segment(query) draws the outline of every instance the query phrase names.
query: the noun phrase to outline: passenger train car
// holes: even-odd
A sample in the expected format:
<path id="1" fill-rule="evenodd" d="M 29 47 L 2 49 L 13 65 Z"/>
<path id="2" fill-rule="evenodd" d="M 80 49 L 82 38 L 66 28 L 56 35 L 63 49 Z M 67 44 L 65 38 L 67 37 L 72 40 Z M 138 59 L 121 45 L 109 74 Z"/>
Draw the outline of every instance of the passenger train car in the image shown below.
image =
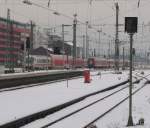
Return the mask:
<path id="1" fill-rule="evenodd" d="M 89 58 L 87 61 L 88 68 L 114 68 L 115 63 L 114 60 L 115 59 L 109 59 L 103 58 L 91 57 L 93 58 Z M 129 65 L 129 61 L 125 60 L 123 64 L 123 61 L 119 61 L 119 66 L 122 67 L 124 63 L 125 68 L 126 67 L 130 66 Z"/>
<path id="2" fill-rule="evenodd" d="M 91 68 L 112 68 L 114 65 L 114 61 L 112 60 L 110 60 L 103 58 L 91 57 L 93 58 L 89 58 L 87 61 L 88 67 Z"/>

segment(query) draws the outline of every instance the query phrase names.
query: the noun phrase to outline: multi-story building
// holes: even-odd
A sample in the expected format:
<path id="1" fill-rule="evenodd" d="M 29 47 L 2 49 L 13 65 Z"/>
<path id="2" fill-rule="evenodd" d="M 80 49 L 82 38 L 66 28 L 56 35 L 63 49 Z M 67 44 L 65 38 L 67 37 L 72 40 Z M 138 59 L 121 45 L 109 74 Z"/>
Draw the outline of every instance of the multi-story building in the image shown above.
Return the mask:
<path id="1" fill-rule="evenodd" d="M 17 66 L 21 65 L 23 53 L 23 49 L 21 49 L 21 45 L 22 47 L 24 43 L 25 45 L 26 38 L 30 36 L 30 28 L 29 24 L 24 24 L 16 21 L 10 20 L 4 18 L 0 18 L 0 65 L 6 65 L 4 66 L 8 68 L 15 67 L 19 67 Z"/>

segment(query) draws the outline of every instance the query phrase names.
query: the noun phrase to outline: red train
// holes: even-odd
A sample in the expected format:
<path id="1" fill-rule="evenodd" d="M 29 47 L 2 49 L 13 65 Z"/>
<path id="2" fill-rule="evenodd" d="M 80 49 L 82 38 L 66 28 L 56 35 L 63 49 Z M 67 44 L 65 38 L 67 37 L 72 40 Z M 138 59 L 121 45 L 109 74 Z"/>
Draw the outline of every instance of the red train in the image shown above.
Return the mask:
<path id="1" fill-rule="evenodd" d="M 87 64 L 89 68 L 114 68 L 115 63 L 114 60 L 114 59 L 99 58 L 93 57 L 91 59 L 90 57 L 87 61 Z M 124 62 L 124 66 L 127 67 L 129 66 L 129 61 L 125 60 Z M 123 65 L 123 61 L 119 61 L 119 66 L 122 67 Z"/>
<path id="2" fill-rule="evenodd" d="M 81 68 L 85 67 L 92 68 L 113 68 L 114 66 L 114 60 L 112 59 L 99 58 L 93 57 L 88 59 L 76 58 L 76 63 L 73 64 L 73 58 L 70 56 L 62 55 L 58 55 L 50 54 L 50 56 L 46 56 L 32 55 L 30 56 L 32 60 L 30 66 L 33 69 L 59 69 L 68 68 L 72 68 L 73 66 L 77 68 Z M 128 61 L 125 61 L 124 65 L 126 66 L 128 66 Z M 120 60 L 120 66 L 122 66 L 123 64 Z"/>
<path id="3" fill-rule="evenodd" d="M 73 58 L 70 56 L 62 55 L 58 55 L 50 54 L 50 56 L 44 56 L 34 55 L 30 55 L 30 57 L 32 61 L 29 62 L 31 62 L 30 64 L 30 68 L 33 69 L 58 69 L 68 68 L 72 68 L 73 66 L 77 68 L 81 68 L 85 66 L 85 61 L 81 58 L 76 58 L 76 62 L 77 63 L 73 64 Z"/>
<path id="4" fill-rule="evenodd" d="M 87 64 L 89 68 L 112 68 L 114 65 L 114 61 L 113 60 L 109 60 L 104 58 L 100 58 L 92 57 L 93 58 L 89 58 L 87 61 Z"/>

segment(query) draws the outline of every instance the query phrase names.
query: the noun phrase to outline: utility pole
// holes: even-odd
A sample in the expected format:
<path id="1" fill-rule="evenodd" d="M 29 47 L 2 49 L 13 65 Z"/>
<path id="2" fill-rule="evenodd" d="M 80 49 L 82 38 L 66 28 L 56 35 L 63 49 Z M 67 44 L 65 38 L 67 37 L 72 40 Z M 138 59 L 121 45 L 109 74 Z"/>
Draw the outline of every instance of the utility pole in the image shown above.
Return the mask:
<path id="1" fill-rule="evenodd" d="M 9 29 L 9 25 L 10 15 L 10 9 L 7 9 L 7 45 L 6 43 L 7 48 L 6 61 L 5 59 L 6 66 L 8 69 L 9 70 L 10 70 L 9 57 L 10 52 L 9 54 L 10 49 L 9 51 L 10 45 L 10 36 L 9 31 L 10 33 Z"/>
<path id="2" fill-rule="evenodd" d="M 76 30 L 77 20 L 76 16 L 77 18 L 77 14 L 74 14 L 73 28 L 73 68 L 75 68 L 76 62 Z"/>
<path id="3" fill-rule="evenodd" d="M 10 73 L 14 73 L 14 62 L 15 62 L 14 58 L 15 60 L 14 55 L 14 45 L 13 30 L 13 23 L 10 19 L 10 9 L 8 9 L 8 32 L 9 30 L 8 35 L 9 49 L 10 47 L 9 52 L 9 69 Z"/>
<path id="4" fill-rule="evenodd" d="M 135 58 L 135 48 L 132 48 L 133 60 L 133 65 L 132 63 L 133 67 L 133 71 L 135 68 L 135 64 L 134 66 L 135 62 L 134 64 Z"/>
<path id="5" fill-rule="evenodd" d="M 100 41 L 101 43 L 100 38 L 100 34 L 101 30 L 96 31 L 98 32 L 99 36 L 98 47 L 98 52 L 99 50 L 98 55 L 99 57 L 100 55 L 100 50 L 101 52 L 100 47 Z"/>
<path id="6" fill-rule="evenodd" d="M 8 9 L 7 12 L 7 46 L 6 44 L 7 48 L 7 53 L 5 63 L 6 63 L 6 67 L 8 68 L 7 72 L 9 73 L 14 72 L 11 70 L 13 70 L 11 61 L 14 61 L 12 60 L 11 60 L 11 56 L 10 52 L 11 48 L 11 29 L 10 25 L 11 27 L 10 20 L 10 9 Z"/>
<path id="7" fill-rule="evenodd" d="M 89 56 L 89 48 L 88 35 L 88 21 L 86 21 L 86 58 L 90 57 Z"/>
<path id="8" fill-rule="evenodd" d="M 27 71 L 26 70 L 26 40 L 24 40 L 23 45 L 23 72 Z"/>
<path id="9" fill-rule="evenodd" d="M 111 44 L 110 40 L 109 42 L 108 46 L 109 44 L 108 49 L 108 57 L 109 67 L 110 69 L 110 42 Z"/>
<path id="10" fill-rule="evenodd" d="M 123 46 L 123 61 L 122 70 L 125 70 L 125 66 L 124 61 L 125 63 L 124 59 L 125 53 L 124 52 L 125 50 Z"/>
<path id="11" fill-rule="evenodd" d="M 118 32 L 118 27 L 119 29 L 118 25 L 119 27 L 118 23 L 119 11 L 119 7 L 118 3 L 115 3 L 116 9 L 116 29 L 115 42 L 115 70 L 118 71 L 119 71 L 119 43 Z"/>
<path id="12" fill-rule="evenodd" d="M 82 58 L 85 59 L 85 35 L 83 35 L 83 49 L 82 54 Z"/>
<path id="13" fill-rule="evenodd" d="M 149 56 L 150 54 L 148 50 L 147 55 L 147 65 L 149 65 Z"/>
<path id="14" fill-rule="evenodd" d="M 62 39 L 63 43 L 62 41 L 62 46 L 63 58 L 63 67 L 64 65 L 64 24 L 62 24 Z"/>
<path id="15" fill-rule="evenodd" d="M 71 25 L 62 24 L 62 46 L 63 58 L 63 67 L 65 63 L 64 60 L 64 55 L 66 54 L 65 51 L 65 45 L 64 47 L 65 41 L 64 37 L 65 33 L 64 28 L 66 27 L 73 26 Z"/>
<path id="16" fill-rule="evenodd" d="M 31 27 L 30 40 L 31 42 L 30 47 L 32 50 L 33 46 L 33 31 L 35 24 L 34 26 L 32 19 L 30 23 Z"/>
<path id="17" fill-rule="evenodd" d="M 133 126 L 133 122 L 132 113 L 132 69 L 133 59 L 132 61 L 133 57 L 132 59 L 133 47 L 132 49 L 133 45 L 133 33 L 130 33 L 130 81 L 129 94 L 129 115 L 128 122 L 127 126 Z"/>
<path id="18" fill-rule="evenodd" d="M 12 58 L 12 62 L 10 59 L 11 63 L 11 73 L 14 73 L 15 61 L 16 63 L 15 59 L 14 48 L 14 36 L 13 23 L 14 22 L 10 21 L 10 45 L 11 51 L 10 52 L 11 54 L 10 55 L 11 57 L 9 58 Z"/>
<path id="19" fill-rule="evenodd" d="M 129 71 L 130 76 L 129 79 L 130 77 L 129 94 L 129 116 L 127 126 L 132 126 L 134 125 L 132 115 L 132 77 L 133 61 L 133 37 L 134 33 L 137 33 L 137 29 L 138 19 L 137 17 L 125 17 L 125 32 L 127 32 L 129 34 L 130 38 L 130 73 Z"/>
<path id="20" fill-rule="evenodd" d="M 30 60 L 30 56 L 29 53 L 31 44 L 30 46 L 31 42 L 30 41 L 30 37 L 27 37 L 26 40 L 26 47 L 28 59 L 27 64 L 28 64 L 28 68 L 27 68 L 29 73 L 30 69 L 30 63 L 31 65 Z"/>

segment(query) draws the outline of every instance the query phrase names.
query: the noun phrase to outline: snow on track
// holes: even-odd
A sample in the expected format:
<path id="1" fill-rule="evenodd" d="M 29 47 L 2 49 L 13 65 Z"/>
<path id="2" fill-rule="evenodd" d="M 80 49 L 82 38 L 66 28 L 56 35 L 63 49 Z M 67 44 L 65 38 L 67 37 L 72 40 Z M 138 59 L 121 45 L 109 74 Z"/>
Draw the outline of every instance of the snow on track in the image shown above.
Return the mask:
<path id="1" fill-rule="evenodd" d="M 51 128 L 70 128 L 68 127 L 75 128 L 82 128 L 88 123 L 94 119 L 98 116 L 106 111 L 126 97 L 128 96 L 128 88 L 124 90 L 107 99 L 92 106 L 82 111 L 55 124 L 51 126 L 48 127 Z M 150 128 L 150 122 L 148 125 L 148 123 L 150 119 L 150 112 L 148 112 L 150 107 L 150 96 L 149 91 L 146 91 L 146 93 L 145 92 L 145 90 L 150 90 L 150 86 L 148 85 L 135 95 L 134 98 L 137 96 L 136 103 L 133 107 L 133 114 L 135 114 L 134 119 L 137 124 L 139 118 L 143 118 L 146 119 L 145 125 L 141 127 L 140 126 L 136 126 L 134 127 L 141 128 Z M 125 128 L 126 126 L 128 114 L 128 107 L 127 109 L 128 104 L 128 100 L 120 106 L 114 110 L 109 114 L 104 117 L 99 121 L 96 122 L 96 126 L 104 128 Z M 89 102 L 101 97 L 112 92 L 107 92 L 104 94 L 105 93 L 91 97 L 85 100 L 81 103 L 79 103 L 73 106 L 61 111 L 56 113 L 53 115 L 48 116 L 45 118 L 34 122 L 23 127 L 24 128 L 40 128 L 46 124 L 50 123 L 51 122 L 55 119 L 58 119 L 60 115 L 61 116 L 65 114 L 63 113 L 69 113 L 67 112 L 71 110 L 69 109 L 74 109 L 76 110 L 77 108 L 82 106 L 82 103 L 89 103 Z M 133 91 L 138 89 L 139 88 L 144 84 L 146 80 L 142 80 L 138 86 L 136 85 L 134 86 Z M 142 109 L 143 107 L 142 103 L 145 103 L 144 108 L 144 109 Z M 123 120 L 122 118 L 119 118 L 123 116 Z M 136 109 L 136 105 L 138 106 Z M 145 109 L 146 111 L 142 111 Z M 149 88 L 149 89 L 147 88 L 148 86 Z M 143 94 L 145 94 L 146 95 L 142 95 Z M 143 102 L 140 101 L 142 100 Z M 116 117 L 117 115 L 117 119 Z M 107 118 L 108 116 L 108 120 Z"/>
<path id="2" fill-rule="evenodd" d="M 98 103 L 93 105 L 78 113 L 59 122 L 51 126 L 48 127 L 50 128 L 82 128 L 88 123 L 92 121 L 93 119 L 101 114 L 102 114 L 113 106 L 115 105 L 122 100 L 128 96 L 128 87 L 120 92 L 108 98 L 103 101 L 99 102 Z M 47 123 L 52 122 L 53 119 L 57 117 L 58 119 L 58 115 L 62 115 L 71 109 L 69 108 L 66 110 L 62 110 L 59 112 L 53 115 L 51 115 L 47 117 L 44 119 L 37 121 L 34 123 L 28 125 L 23 128 L 41 128 L 44 123 Z M 93 97 L 91 97 L 90 99 L 83 101 L 87 103 L 96 99 L 96 97 L 100 97 L 102 95 L 97 95 Z M 72 109 L 76 109 L 80 106 L 81 108 L 82 104 L 81 103 L 77 103 L 79 104 L 74 105 Z M 107 94 L 109 93 L 111 92 L 107 92 Z M 138 88 L 140 87 L 139 85 Z M 136 87 L 135 89 L 137 89 Z"/>
<path id="3" fill-rule="evenodd" d="M 131 128 L 150 128 L 150 85 L 148 85 L 143 88 L 143 89 L 133 96 L 133 123 L 136 125 L 133 127 L 128 127 Z M 126 128 L 127 123 L 128 119 L 129 108 L 128 106 L 129 102 L 128 100 L 126 101 L 116 109 L 114 110 L 106 116 L 100 120 L 96 122 L 96 126 L 98 127 L 107 128 Z M 137 125 L 140 118 L 144 118 L 145 122 L 144 126 L 139 126 Z"/>
<path id="4" fill-rule="evenodd" d="M 7 92 L 0 93 L 0 99 L 1 103 L 0 112 L 0 125 L 28 115 L 37 112 L 50 108 L 63 103 L 92 92 L 108 87 L 121 82 L 127 79 L 128 77 L 126 73 L 122 73 L 124 74 L 106 74 L 101 76 L 103 77 L 97 76 L 93 76 L 92 79 L 91 83 L 87 84 L 85 84 L 83 78 L 82 78 L 75 80 L 69 80 L 69 85 L 67 89 L 67 83 L 66 81 L 57 83 L 50 84 L 43 86 L 36 87 L 23 89 L 15 91 Z"/>

